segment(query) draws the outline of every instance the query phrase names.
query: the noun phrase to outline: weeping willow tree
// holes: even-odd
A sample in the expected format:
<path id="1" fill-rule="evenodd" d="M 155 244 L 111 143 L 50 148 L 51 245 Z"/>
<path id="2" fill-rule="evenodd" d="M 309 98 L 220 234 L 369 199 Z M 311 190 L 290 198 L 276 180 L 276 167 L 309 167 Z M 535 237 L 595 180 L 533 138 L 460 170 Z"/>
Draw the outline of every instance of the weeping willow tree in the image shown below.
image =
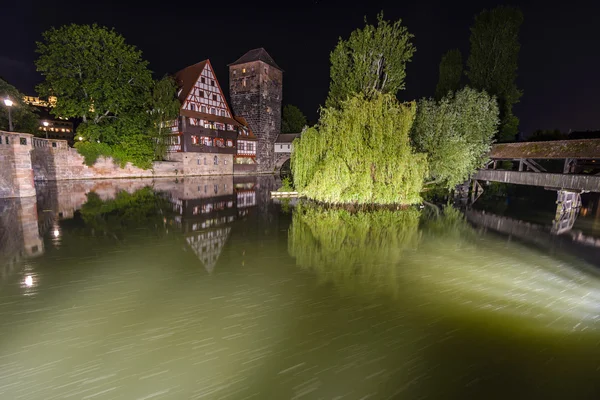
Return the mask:
<path id="1" fill-rule="evenodd" d="M 428 171 L 425 155 L 414 152 L 410 144 L 409 134 L 416 112 L 415 102 L 400 104 L 393 95 L 379 93 L 370 98 L 358 94 L 342 102 L 340 109 L 330 107 L 322 110 L 319 124 L 315 127 L 306 130 L 302 137 L 295 140 L 291 163 L 296 189 L 302 195 L 321 202 L 340 204 L 413 204 L 419 202 L 424 177 Z"/>
<path id="2" fill-rule="evenodd" d="M 419 241 L 419 211 L 415 209 L 397 211 L 383 210 L 351 212 L 341 209 L 329 209 L 313 204 L 300 203 L 294 210 L 292 225 L 289 232 L 288 246 L 289 254 L 296 258 L 296 263 L 302 268 L 315 272 L 322 283 L 332 283 L 343 291 L 351 292 L 360 291 L 368 293 L 385 293 L 394 297 L 398 292 L 398 268 L 404 252 L 410 248 L 415 248 Z"/>

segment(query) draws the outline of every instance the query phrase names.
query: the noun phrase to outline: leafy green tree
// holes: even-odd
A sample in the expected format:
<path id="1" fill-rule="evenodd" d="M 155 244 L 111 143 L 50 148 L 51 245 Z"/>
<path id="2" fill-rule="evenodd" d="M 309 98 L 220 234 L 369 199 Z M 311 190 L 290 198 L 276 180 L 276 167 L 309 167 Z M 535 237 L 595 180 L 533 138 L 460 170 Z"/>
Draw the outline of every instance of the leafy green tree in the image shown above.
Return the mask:
<path id="1" fill-rule="evenodd" d="M 147 67 L 147 62 L 142 59 L 141 52 L 133 46 L 126 43 L 124 37 L 112 30 L 96 25 L 80 25 L 72 24 L 56 28 L 52 28 L 43 34 L 44 42 L 37 42 L 37 51 L 40 56 L 36 62 L 37 70 L 44 76 L 45 81 L 37 87 L 39 94 L 46 96 L 52 95 L 57 97 L 57 102 L 53 112 L 62 116 L 82 118 L 84 124 L 89 123 L 98 124 L 106 120 L 110 120 L 141 106 L 146 102 L 148 93 L 152 83 L 151 73 Z"/>
<path id="2" fill-rule="evenodd" d="M 283 107 L 282 118 L 282 122 L 281 129 L 282 133 L 300 133 L 307 124 L 307 118 L 297 106 L 287 104 Z"/>
<path id="3" fill-rule="evenodd" d="M 317 127 L 306 129 L 301 138 L 294 140 L 294 150 L 291 160 L 295 186 L 301 194 L 316 200 L 329 203 L 376 204 L 413 204 L 419 202 L 424 177 L 427 171 L 426 155 L 414 153 L 410 143 L 409 134 L 416 112 L 416 103 L 400 104 L 394 95 L 378 93 L 367 99 L 363 94 L 357 94 L 342 102 L 340 109 L 332 108 L 322 109 L 319 123 Z"/>
<path id="4" fill-rule="evenodd" d="M 171 133 L 169 122 L 178 118 L 180 107 L 180 103 L 177 97 L 177 85 L 172 77 L 167 76 L 162 79 L 154 82 L 150 99 L 149 100 L 148 111 L 151 121 L 151 130 L 153 134 L 155 144 L 155 158 L 159 160 L 163 159 L 166 154 L 167 146 L 166 136 Z"/>
<path id="5" fill-rule="evenodd" d="M 417 150 L 427 153 L 429 169 L 430 184 L 434 183 L 450 189 L 463 182 L 477 169 L 485 162 L 498 126 L 498 107 L 495 99 L 484 92 L 466 87 L 455 93 L 450 93 L 438 102 L 433 99 L 423 99 L 419 101 L 417 114 L 412 135 L 413 142 Z"/>
<path id="6" fill-rule="evenodd" d="M 502 141 L 508 141 L 513 140 L 518 132 L 518 118 L 512 114 L 512 106 L 517 103 L 523 92 L 517 88 L 515 81 L 517 76 L 518 56 L 520 45 L 518 36 L 523 20 L 522 12 L 517 8 L 505 6 L 500 6 L 490 11 L 486 10 L 476 16 L 474 25 L 472 26 L 470 39 L 471 49 L 467 64 L 468 69 L 466 74 L 473 88 L 484 90 L 490 94 L 497 97 L 500 111 L 500 127 L 498 139 Z"/>
<path id="7" fill-rule="evenodd" d="M 8 108 L 4 105 L 3 100 L 8 98 L 14 102 L 10 112 L 13 124 L 13 130 L 16 132 L 39 134 L 39 119 L 33 107 L 24 102 L 23 98 L 23 94 L 18 91 L 15 87 L 0 78 L 0 130 L 8 131 L 9 129 Z"/>
<path id="8" fill-rule="evenodd" d="M 331 67 L 330 73 L 331 77 L 330 90 L 326 103 L 326 107 L 340 107 L 342 102 L 354 93 L 360 93 L 368 98 L 377 93 L 389 93 L 395 96 L 398 91 L 405 88 L 406 65 L 412 58 L 415 48 L 410 41 L 413 37 L 403 25 L 401 20 L 392 23 L 383 19 L 383 14 L 379 13 L 377 26 L 367 24 L 363 29 L 358 29 L 352 32 L 348 40 L 340 39 L 336 47 L 330 55 Z"/>
<path id="9" fill-rule="evenodd" d="M 450 92 L 454 92 L 460 89 L 463 70 L 462 57 L 461 52 L 457 49 L 446 52 L 443 56 L 439 66 L 439 80 L 436 89 L 435 96 L 438 101 Z"/>
<path id="10" fill-rule="evenodd" d="M 57 103 L 52 112 L 58 115 L 81 118 L 83 122 L 78 128 L 77 135 L 89 143 L 75 145 L 86 158 L 86 163 L 94 162 L 97 155 L 112 156 L 123 165 L 129 161 L 142 168 L 149 168 L 154 157 L 153 120 L 147 109 L 152 102 L 152 78 L 140 51 L 125 42 L 124 37 L 112 30 L 95 25 L 71 25 L 53 28 L 43 34 L 44 42 L 37 42 L 37 51 L 40 55 L 36 63 L 38 71 L 46 78 L 37 88 L 42 95 L 52 95 L 57 97 Z"/>

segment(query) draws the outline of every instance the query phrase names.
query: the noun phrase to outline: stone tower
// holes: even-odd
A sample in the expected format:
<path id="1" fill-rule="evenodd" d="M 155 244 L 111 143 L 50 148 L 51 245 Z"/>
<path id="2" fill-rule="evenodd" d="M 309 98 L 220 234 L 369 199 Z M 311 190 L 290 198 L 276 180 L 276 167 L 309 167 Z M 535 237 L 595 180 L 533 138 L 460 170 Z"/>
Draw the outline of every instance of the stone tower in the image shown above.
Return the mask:
<path id="1" fill-rule="evenodd" d="M 230 97 L 234 114 L 245 118 L 253 132 L 258 137 L 256 159 L 258 164 L 257 171 L 262 172 L 273 172 L 274 166 L 274 144 L 281 129 L 282 81 L 283 70 L 278 66 L 263 47 L 249 51 L 229 66 Z"/>

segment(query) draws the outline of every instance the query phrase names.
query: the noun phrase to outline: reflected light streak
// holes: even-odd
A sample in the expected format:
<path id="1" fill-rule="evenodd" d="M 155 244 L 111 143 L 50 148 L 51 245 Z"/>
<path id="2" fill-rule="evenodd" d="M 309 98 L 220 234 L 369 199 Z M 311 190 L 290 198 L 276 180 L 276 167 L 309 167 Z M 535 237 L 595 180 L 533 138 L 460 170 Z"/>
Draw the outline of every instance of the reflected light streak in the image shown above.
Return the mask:
<path id="1" fill-rule="evenodd" d="M 25 278 L 24 283 L 26 287 L 32 287 L 34 283 L 33 281 L 33 277 L 31 275 L 27 275 Z"/>
<path id="2" fill-rule="evenodd" d="M 541 255 L 535 250 L 514 243 L 509 245 L 495 240 L 482 240 L 477 243 L 463 243 L 459 246 L 452 242 L 444 243 L 443 239 L 420 248 L 418 253 L 410 257 L 411 268 L 405 269 L 407 280 L 412 273 L 420 277 L 420 294 L 434 300 L 437 308 L 448 306 L 454 308 L 467 308 L 474 312 L 482 312 L 490 316 L 501 316 L 519 319 L 540 328 L 563 331 L 600 331 L 600 274 L 590 266 L 576 261 L 572 263 Z"/>

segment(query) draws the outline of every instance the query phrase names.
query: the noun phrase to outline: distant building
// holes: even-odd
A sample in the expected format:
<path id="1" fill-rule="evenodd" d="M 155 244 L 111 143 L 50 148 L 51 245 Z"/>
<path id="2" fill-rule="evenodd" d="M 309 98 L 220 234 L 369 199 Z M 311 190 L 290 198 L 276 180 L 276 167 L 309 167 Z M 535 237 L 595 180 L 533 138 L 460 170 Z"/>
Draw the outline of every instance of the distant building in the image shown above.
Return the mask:
<path id="1" fill-rule="evenodd" d="M 23 99 L 26 103 L 34 107 L 39 117 L 39 132 L 38 136 L 53 139 L 67 140 L 72 145 L 74 141 L 74 129 L 73 122 L 66 118 L 58 117 L 53 116 L 50 111 L 56 104 L 56 97 L 50 96 L 47 101 L 34 96 L 24 96 Z"/>
<path id="2" fill-rule="evenodd" d="M 293 140 L 301 135 L 292 133 L 290 134 L 279 134 L 275 142 L 274 147 L 274 151 L 278 156 L 278 153 L 291 154 L 293 147 Z"/>
<path id="3" fill-rule="evenodd" d="M 258 172 L 273 172 L 275 164 L 274 144 L 281 129 L 282 82 L 283 72 L 263 47 L 249 51 L 229 66 L 230 98 L 235 115 L 245 119 L 257 139 L 257 147 L 256 156 Z"/>

